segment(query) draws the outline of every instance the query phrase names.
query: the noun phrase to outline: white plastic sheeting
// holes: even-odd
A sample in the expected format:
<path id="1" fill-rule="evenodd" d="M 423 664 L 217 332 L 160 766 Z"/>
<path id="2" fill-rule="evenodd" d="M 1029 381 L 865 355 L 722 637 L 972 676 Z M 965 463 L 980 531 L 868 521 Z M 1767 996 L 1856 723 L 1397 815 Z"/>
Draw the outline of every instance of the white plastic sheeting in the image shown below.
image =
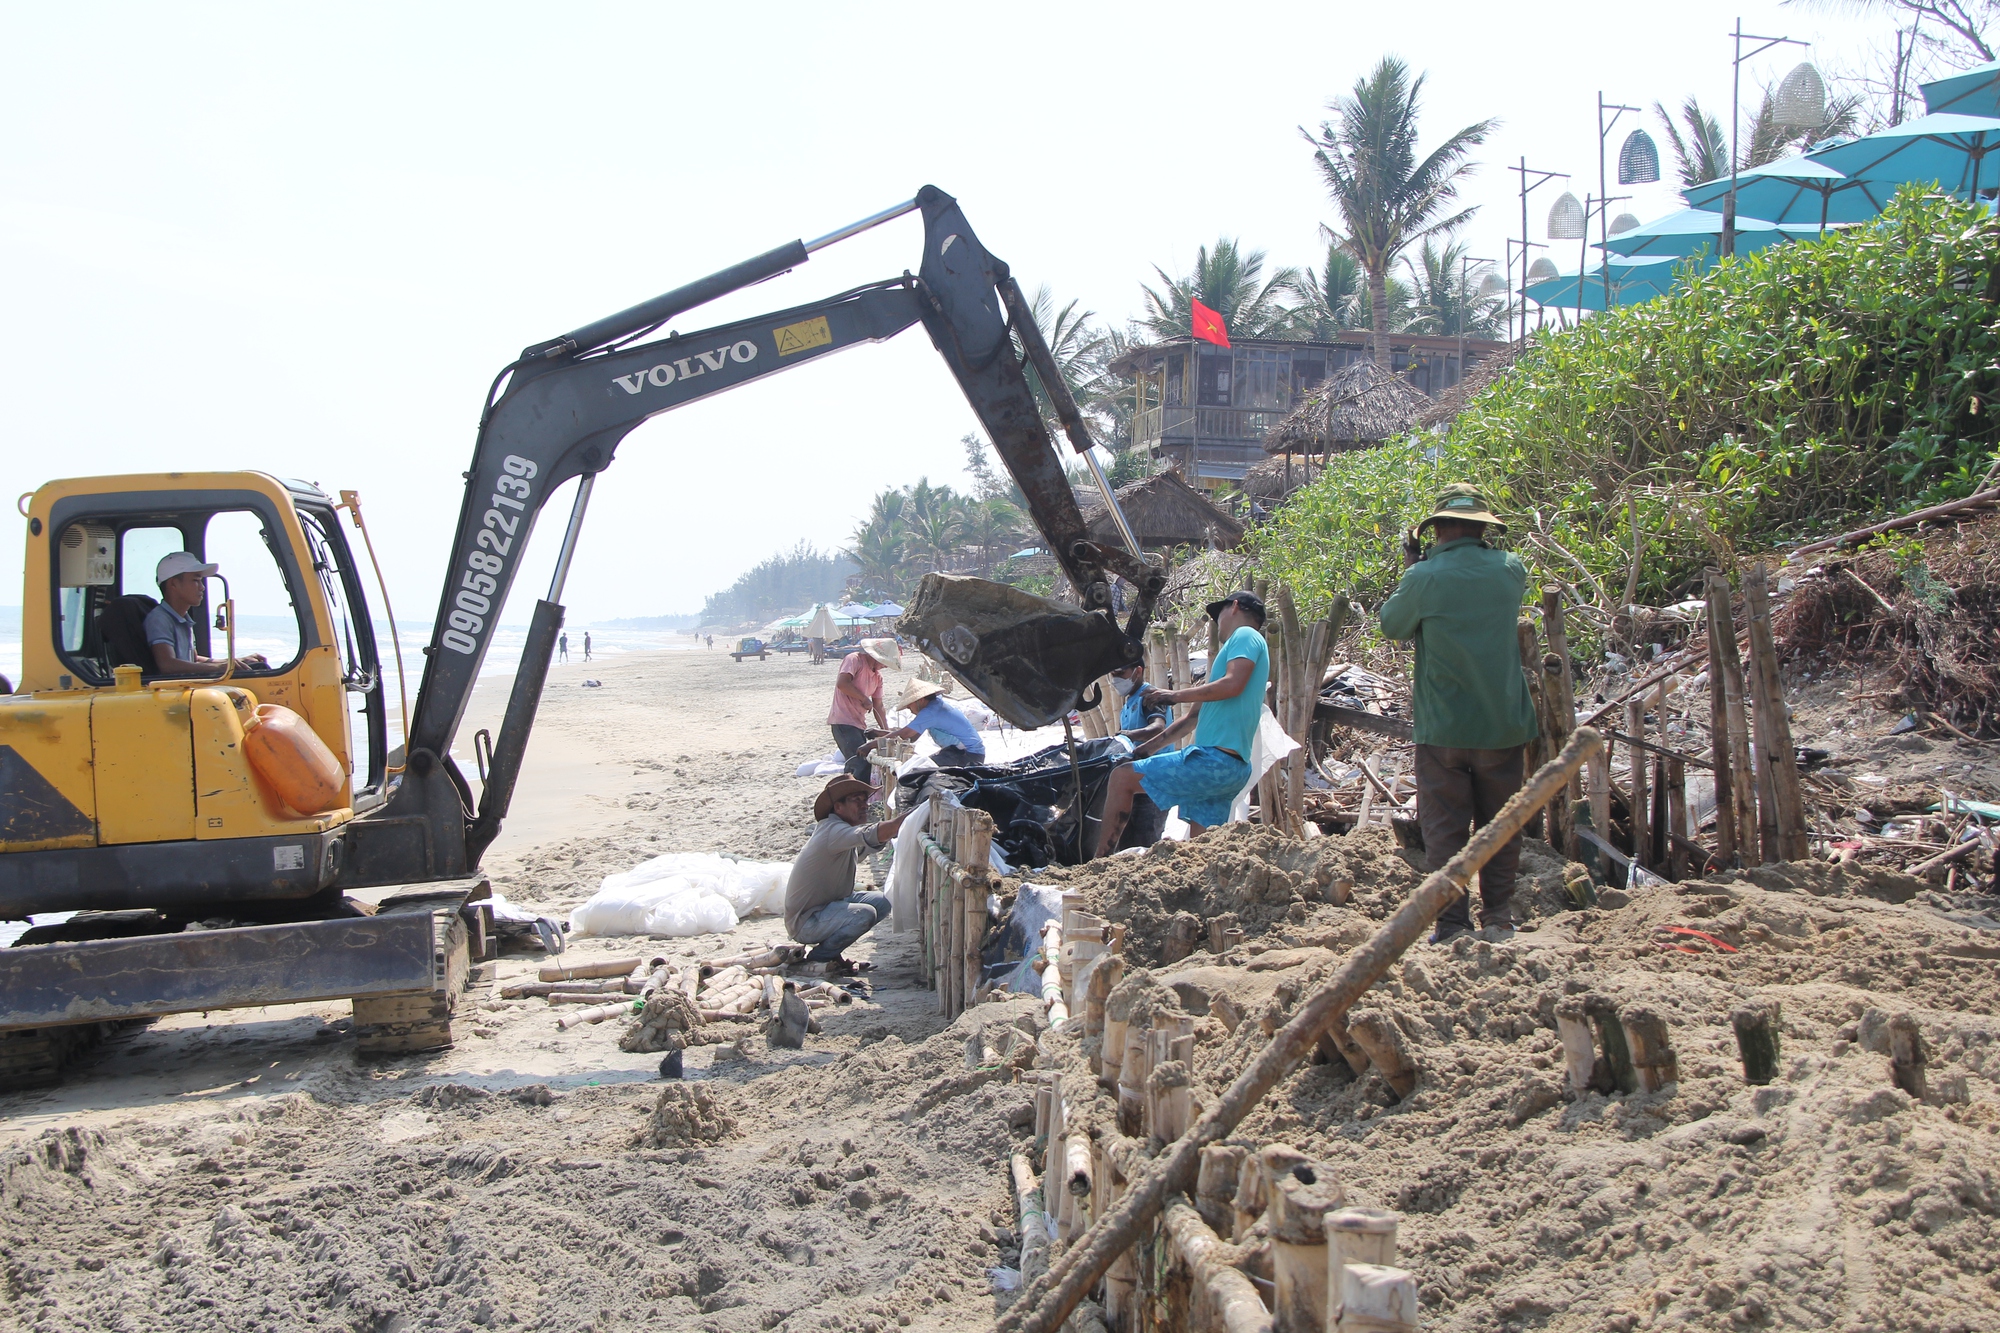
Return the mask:
<path id="1" fill-rule="evenodd" d="M 1249 816 L 1249 794 L 1263 775 L 1279 761 L 1300 748 L 1299 743 L 1287 734 L 1267 705 L 1262 710 L 1249 759 L 1251 778 L 1232 803 L 1229 822 L 1245 822 Z"/>
<path id="2" fill-rule="evenodd" d="M 681 936 L 728 932 L 744 916 L 782 913 L 791 864 L 744 861 L 712 854 L 669 854 L 650 859 L 628 871 L 605 877 L 597 894 L 570 913 L 571 934 L 578 937 L 628 935 Z"/>
<path id="3" fill-rule="evenodd" d="M 915 806 L 905 819 L 893 841 L 892 860 L 887 888 L 891 906 L 890 928 L 892 933 L 903 934 L 916 929 L 919 923 L 920 868 L 924 855 L 919 836 L 927 825 L 930 801 L 926 800 Z"/>

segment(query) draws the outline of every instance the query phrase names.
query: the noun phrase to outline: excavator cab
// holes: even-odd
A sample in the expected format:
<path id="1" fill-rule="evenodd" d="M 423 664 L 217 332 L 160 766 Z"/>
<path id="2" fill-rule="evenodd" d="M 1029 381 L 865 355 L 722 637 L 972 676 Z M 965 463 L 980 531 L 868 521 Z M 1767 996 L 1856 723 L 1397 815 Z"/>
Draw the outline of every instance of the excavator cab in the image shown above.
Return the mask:
<path id="1" fill-rule="evenodd" d="M 7 807 L 0 821 L 0 916 L 57 910 L 311 896 L 333 884 L 342 825 L 385 798 L 388 740 L 380 665 L 363 587 L 331 500 L 315 487 L 251 472 L 154 474 L 74 479 L 48 484 L 28 499 L 22 678 L 13 697 L 0 698 L 0 757 Z M 287 806 L 245 756 L 244 737 L 263 705 L 276 705 L 302 717 L 346 776 L 329 807 L 304 814 Z M 143 626 L 160 593 L 153 576 L 162 556 L 184 550 L 219 568 L 205 579 L 206 597 L 191 610 L 194 656 L 215 662 L 217 675 L 184 677 L 159 672 Z"/>

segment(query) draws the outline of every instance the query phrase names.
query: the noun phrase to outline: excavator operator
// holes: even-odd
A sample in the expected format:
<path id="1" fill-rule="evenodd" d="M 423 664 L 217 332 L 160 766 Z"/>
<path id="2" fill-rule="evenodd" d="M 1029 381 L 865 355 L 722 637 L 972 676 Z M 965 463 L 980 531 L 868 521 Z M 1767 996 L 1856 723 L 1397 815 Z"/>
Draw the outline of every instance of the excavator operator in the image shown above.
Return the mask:
<path id="1" fill-rule="evenodd" d="M 226 663 L 197 655 L 195 644 L 195 623 L 190 613 L 204 601 L 206 577 L 218 573 L 219 565 L 204 562 L 191 552 L 181 551 L 162 557 L 156 568 L 156 581 L 161 593 L 161 602 L 146 614 L 143 625 L 147 643 L 153 658 L 153 675 L 165 677 L 210 677 L 223 675 Z M 264 670 L 268 663 L 260 653 L 235 658 L 238 670 Z"/>

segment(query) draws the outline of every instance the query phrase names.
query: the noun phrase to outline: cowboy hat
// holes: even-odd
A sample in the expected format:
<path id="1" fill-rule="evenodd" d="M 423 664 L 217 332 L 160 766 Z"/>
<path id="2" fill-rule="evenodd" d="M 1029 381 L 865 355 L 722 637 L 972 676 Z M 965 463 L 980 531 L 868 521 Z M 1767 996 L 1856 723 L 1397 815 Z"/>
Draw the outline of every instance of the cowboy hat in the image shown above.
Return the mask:
<path id="1" fill-rule="evenodd" d="M 904 687 L 898 706 L 912 712 L 916 712 L 929 697 L 946 693 L 944 687 L 936 683 L 913 678 Z"/>
<path id="2" fill-rule="evenodd" d="M 869 784 L 846 774 L 842 774 L 829 779 L 814 801 L 813 812 L 815 821 L 824 820 L 829 816 L 835 803 L 844 798 L 857 793 L 867 795 L 873 791 Z"/>
<path id="3" fill-rule="evenodd" d="M 900 647 L 898 641 L 892 638 L 862 639 L 860 649 L 878 664 L 885 667 L 901 667 Z"/>
<path id="4" fill-rule="evenodd" d="M 1482 494 L 1473 486 L 1462 482 L 1446 486 L 1440 494 L 1431 514 L 1418 525 L 1418 533 L 1431 524 L 1440 520 L 1449 520 L 1480 523 L 1493 526 L 1497 532 L 1503 533 L 1507 530 L 1504 522 L 1492 513 Z"/>

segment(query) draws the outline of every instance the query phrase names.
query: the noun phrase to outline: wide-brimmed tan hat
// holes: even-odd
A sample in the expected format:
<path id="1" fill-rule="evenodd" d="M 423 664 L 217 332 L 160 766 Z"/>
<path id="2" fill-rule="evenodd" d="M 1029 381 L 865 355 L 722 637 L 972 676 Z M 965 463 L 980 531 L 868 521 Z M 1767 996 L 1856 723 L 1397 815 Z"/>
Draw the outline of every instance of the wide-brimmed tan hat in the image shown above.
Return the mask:
<path id="1" fill-rule="evenodd" d="M 858 793 L 866 795 L 873 791 L 869 784 L 846 774 L 841 774 L 830 779 L 815 799 L 813 810 L 815 821 L 824 820 L 829 816 L 835 803 L 847 796 Z"/>
<path id="2" fill-rule="evenodd" d="M 890 667 L 901 667 L 900 644 L 893 638 L 862 639 L 860 649 L 881 666 Z"/>
<path id="3" fill-rule="evenodd" d="M 913 679 L 906 684 L 899 700 L 899 707 L 914 712 L 920 708 L 924 701 L 935 695 L 940 695 L 946 692 L 943 686 L 936 683 L 919 679 Z"/>
<path id="4" fill-rule="evenodd" d="M 1489 505 L 1477 488 L 1465 483 L 1457 483 L 1448 486 L 1441 492 L 1431 514 L 1418 525 L 1418 532 L 1438 520 L 1449 520 L 1481 523 L 1493 526 L 1497 531 L 1503 533 L 1507 530 L 1504 522 L 1491 512 Z"/>

